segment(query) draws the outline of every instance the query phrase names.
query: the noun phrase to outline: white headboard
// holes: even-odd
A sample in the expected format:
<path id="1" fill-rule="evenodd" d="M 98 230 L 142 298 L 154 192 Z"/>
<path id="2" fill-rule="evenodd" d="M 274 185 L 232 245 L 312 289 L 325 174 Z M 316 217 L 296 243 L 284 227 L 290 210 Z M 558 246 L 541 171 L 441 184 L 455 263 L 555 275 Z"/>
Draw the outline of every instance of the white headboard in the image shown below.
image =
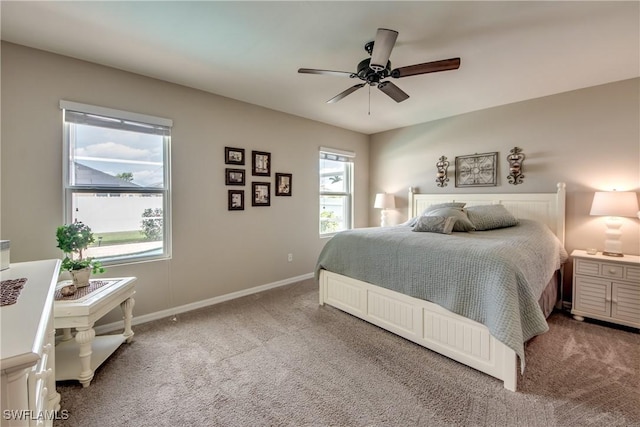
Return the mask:
<path id="1" fill-rule="evenodd" d="M 565 212 L 566 184 L 561 182 L 557 184 L 557 191 L 553 193 L 512 193 L 504 194 L 500 193 L 484 194 L 416 194 L 411 187 L 409 193 L 409 219 L 419 215 L 430 205 L 447 202 L 466 202 L 467 206 L 493 204 L 501 204 L 517 218 L 537 220 L 548 225 L 564 246 L 565 236 Z"/>

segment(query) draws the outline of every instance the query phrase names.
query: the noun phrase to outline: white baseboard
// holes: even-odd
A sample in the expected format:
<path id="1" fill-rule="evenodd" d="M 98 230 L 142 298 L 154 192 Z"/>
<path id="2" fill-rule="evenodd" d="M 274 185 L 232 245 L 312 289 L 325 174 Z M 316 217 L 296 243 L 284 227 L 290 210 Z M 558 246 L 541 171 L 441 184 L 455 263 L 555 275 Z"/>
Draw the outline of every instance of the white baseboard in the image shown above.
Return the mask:
<path id="1" fill-rule="evenodd" d="M 314 273 L 310 273 L 290 278 L 275 282 L 270 283 L 208 299 L 187 304 L 136 317 L 135 313 L 132 321 L 132 325 L 137 325 L 156 320 L 173 316 L 182 313 L 213 305 L 260 292 L 300 281 L 309 279 L 314 277 Z M 97 335 L 108 333 L 124 328 L 123 320 L 99 326 L 94 328 Z"/>

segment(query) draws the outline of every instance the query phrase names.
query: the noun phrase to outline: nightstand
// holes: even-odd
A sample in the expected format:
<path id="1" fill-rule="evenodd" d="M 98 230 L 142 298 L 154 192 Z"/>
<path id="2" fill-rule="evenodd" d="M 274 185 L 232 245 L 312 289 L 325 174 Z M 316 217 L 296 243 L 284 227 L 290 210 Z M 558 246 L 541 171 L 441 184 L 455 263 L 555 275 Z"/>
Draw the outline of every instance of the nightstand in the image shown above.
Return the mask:
<path id="1" fill-rule="evenodd" d="M 640 328 L 640 256 L 628 255 L 618 258 L 602 255 L 601 251 L 594 255 L 588 255 L 584 250 L 574 250 L 571 255 L 573 259 L 573 303 L 571 312 L 576 320 L 582 321 L 586 317 L 597 319 L 623 325 Z"/>

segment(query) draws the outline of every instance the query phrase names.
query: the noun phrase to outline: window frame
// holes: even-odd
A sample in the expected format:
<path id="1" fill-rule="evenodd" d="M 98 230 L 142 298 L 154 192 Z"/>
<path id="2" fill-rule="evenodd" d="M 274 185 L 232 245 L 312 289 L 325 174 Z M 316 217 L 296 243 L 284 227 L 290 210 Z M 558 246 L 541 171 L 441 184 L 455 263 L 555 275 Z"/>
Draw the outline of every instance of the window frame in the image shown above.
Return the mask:
<path id="1" fill-rule="evenodd" d="M 62 112 L 63 136 L 63 217 L 66 224 L 74 221 L 73 200 L 75 194 L 107 194 L 111 195 L 132 194 L 141 194 L 162 195 L 163 221 L 163 240 L 162 253 L 155 255 L 131 255 L 121 254 L 116 256 L 103 258 L 96 257 L 104 266 L 122 265 L 148 261 L 163 260 L 172 258 L 171 171 L 171 129 L 173 120 L 120 110 L 61 100 L 59 105 Z M 71 167 L 71 161 L 73 153 L 71 153 L 71 124 L 66 118 L 66 111 L 71 111 L 105 117 L 168 128 L 168 135 L 163 135 L 163 187 L 121 187 L 101 185 L 97 186 L 72 184 Z M 123 127 L 116 129 L 131 130 Z"/>
<path id="2" fill-rule="evenodd" d="M 319 192 L 318 227 L 319 236 L 322 238 L 331 237 L 342 230 L 322 233 L 322 218 L 320 217 L 321 209 L 321 200 L 323 196 L 337 196 L 345 198 L 345 230 L 353 229 L 354 221 L 354 172 L 355 168 L 354 161 L 357 153 L 338 149 L 324 147 L 320 147 L 319 152 L 319 165 L 318 176 L 319 180 L 318 185 Z M 345 185 L 346 191 L 321 191 L 321 184 L 323 175 L 320 169 L 320 162 L 323 158 L 323 155 L 335 156 L 337 159 L 328 159 L 342 162 L 348 165 L 346 169 L 346 181 Z"/>

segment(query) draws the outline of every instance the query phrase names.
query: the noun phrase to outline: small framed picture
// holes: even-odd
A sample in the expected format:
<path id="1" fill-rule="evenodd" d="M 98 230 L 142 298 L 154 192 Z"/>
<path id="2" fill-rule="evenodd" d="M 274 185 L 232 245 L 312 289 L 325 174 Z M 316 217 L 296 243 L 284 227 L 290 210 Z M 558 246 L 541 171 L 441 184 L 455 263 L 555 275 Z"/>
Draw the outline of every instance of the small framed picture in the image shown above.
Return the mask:
<path id="1" fill-rule="evenodd" d="M 270 176 L 271 174 L 270 170 L 271 160 L 271 154 L 267 152 L 256 151 L 252 151 L 252 175 L 257 176 Z"/>
<path id="2" fill-rule="evenodd" d="M 225 168 L 225 181 L 226 185 L 230 185 L 243 186 L 245 185 L 245 170 L 241 169 L 237 169 Z"/>
<path id="3" fill-rule="evenodd" d="M 225 164 L 245 165 L 245 150 L 241 148 L 225 147 Z"/>
<path id="4" fill-rule="evenodd" d="M 270 206 L 270 189 L 271 183 L 267 182 L 252 182 L 252 206 Z"/>
<path id="5" fill-rule="evenodd" d="M 497 186 L 497 152 L 477 154 L 462 156 L 455 157 L 455 187 L 476 187 Z"/>
<path id="6" fill-rule="evenodd" d="M 292 196 L 292 174 L 284 173 L 275 173 L 276 180 L 275 187 L 275 196 Z"/>
<path id="7" fill-rule="evenodd" d="M 244 210 L 244 190 L 228 190 L 228 210 L 232 211 L 235 210 Z"/>

